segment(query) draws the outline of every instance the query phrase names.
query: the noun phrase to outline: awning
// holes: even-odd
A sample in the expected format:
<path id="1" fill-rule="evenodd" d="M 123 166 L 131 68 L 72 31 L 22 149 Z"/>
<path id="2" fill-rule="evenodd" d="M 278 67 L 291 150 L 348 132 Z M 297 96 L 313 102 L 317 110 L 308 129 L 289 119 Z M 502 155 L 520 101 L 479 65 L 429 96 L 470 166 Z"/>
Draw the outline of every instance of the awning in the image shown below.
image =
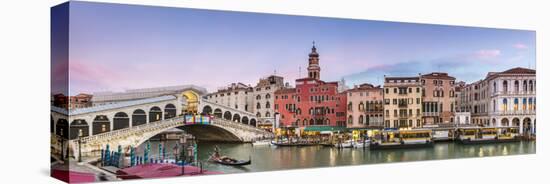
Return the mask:
<path id="1" fill-rule="evenodd" d="M 347 130 L 347 128 L 342 126 L 308 126 L 304 128 L 304 131 L 310 131 L 323 132 L 328 131 L 335 132 L 339 132 L 337 131 L 343 132 Z"/>

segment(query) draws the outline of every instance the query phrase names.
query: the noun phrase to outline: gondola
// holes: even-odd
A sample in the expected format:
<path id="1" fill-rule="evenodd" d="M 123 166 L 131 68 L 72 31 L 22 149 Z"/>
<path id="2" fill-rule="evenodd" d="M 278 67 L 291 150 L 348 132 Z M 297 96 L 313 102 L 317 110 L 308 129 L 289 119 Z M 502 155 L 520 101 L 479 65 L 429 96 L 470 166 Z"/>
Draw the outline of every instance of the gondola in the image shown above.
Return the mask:
<path id="1" fill-rule="evenodd" d="M 247 160 L 249 161 L 243 160 L 238 160 L 231 158 L 223 156 L 222 157 L 216 158 L 211 158 L 211 161 L 219 164 L 226 165 L 235 166 L 250 165 L 251 163 L 251 159 Z"/>
<path id="2" fill-rule="evenodd" d="M 244 160 L 239 160 L 225 156 L 221 156 L 219 153 L 219 148 L 216 146 L 214 150 L 214 152 L 209 159 L 209 161 L 220 164 L 225 165 L 235 166 L 250 165 L 251 163 L 251 159 L 250 156 L 248 161 Z"/>

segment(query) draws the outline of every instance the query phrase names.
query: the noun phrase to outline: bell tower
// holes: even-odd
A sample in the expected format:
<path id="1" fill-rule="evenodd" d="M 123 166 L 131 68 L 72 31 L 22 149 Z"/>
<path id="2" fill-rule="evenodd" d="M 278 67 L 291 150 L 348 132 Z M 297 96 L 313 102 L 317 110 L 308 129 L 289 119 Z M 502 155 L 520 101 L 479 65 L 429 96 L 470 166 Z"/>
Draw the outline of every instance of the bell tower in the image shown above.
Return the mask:
<path id="1" fill-rule="evenodd" d="M 308 71 L 308 78 L 313 78 L 319 80 L 320 80 L 320 72 L 319 59 L 319 55 L 315 46 L 315 42 L 313 42 L 313 45 L 311 49 L 311 53 L 309 55 L 309 64 L 307 69 Z"/>

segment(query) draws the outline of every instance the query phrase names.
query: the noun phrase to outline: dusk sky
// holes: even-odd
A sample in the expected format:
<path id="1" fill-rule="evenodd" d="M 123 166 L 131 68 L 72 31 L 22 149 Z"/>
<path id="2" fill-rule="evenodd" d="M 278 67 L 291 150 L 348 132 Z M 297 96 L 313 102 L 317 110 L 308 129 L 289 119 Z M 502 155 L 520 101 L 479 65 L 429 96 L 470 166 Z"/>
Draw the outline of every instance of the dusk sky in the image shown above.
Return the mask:
<path id="1" fill-rule="evenodd" d="M 255 85 L 259 78 L 275 73 L 284 77 L 292 86 L 295 79 L 306 76 L 308 54 L 314 41 L 320 55 L 321 80 L 334 81 L 344 78 L 348 86 L 364 83 L 382 84 L 384 75 L 397 76 L 410 76 L 437 71 L 446 72 L 460 80 L 471 82 L 482 79 L 489 71 L 501 71 L 515 67 L 535 68 L 535 31 L 479 28 L 326 18 L 174 8 L 76 2 L 71 2 L 70 21 L 69 61 L 70 95 L 82 92 L 119 91 L 127 89 L 192 84 L 206 87 L 210 92 L 233 82 Z"/>

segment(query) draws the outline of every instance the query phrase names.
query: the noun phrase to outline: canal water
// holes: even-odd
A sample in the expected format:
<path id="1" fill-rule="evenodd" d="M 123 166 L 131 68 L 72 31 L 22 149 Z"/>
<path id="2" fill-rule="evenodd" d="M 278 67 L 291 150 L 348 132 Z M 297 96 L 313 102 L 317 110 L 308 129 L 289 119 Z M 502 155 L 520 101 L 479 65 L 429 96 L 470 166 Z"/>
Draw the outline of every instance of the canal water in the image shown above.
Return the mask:
<path id="1" fill-rule="evenodd" d="M 203 168 L 213 171 L 220 171 L 224 173 L 232 173 L 266 171 L 307 168 L 371 164 L 414 161 L 480 157 L 513 155 L 524 154 L 534 154 L 536 151 L 536 141 L 521 141 L 523 142 L 473 145 L 464 145 L 448 142 L 436 143 L 433 148 L 383 150 L 353 149 L 339 149 L 319 146 L 297 147 L 253 146 L 247 143 L 223 143 L 201 142 L 198 145 L 199 160 L 203 161 Z M 206 162 L 216 145 L 221 149 L 221 154 L 239 159 L 246 160 L 251 156 L 253 164 L 239 167 L 227 166 Z M 177 143 L 174 141 L 166 141 L 166 154 L 173 155 L 172 149 Z M 158 141 L 151 141 L 151 147 L 152 155 L 158 155 Z M 138 154 L 142 155 L 145 145 L 145 143 L 138 148 Z"/>

